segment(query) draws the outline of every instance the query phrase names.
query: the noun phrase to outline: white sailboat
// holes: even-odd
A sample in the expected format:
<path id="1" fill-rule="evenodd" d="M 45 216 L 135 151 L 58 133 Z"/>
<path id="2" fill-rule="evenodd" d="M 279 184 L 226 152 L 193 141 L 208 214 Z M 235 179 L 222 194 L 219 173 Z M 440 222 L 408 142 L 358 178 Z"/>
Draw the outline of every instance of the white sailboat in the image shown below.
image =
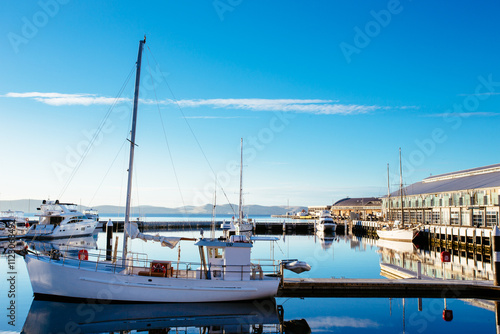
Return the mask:
<path id="1" fill-rule="evenodd" d="M 39 217 L 39 223 L 33 224 L 23 237 L 39 240 L 46 240 L 62 238 L 79 237 L 92 235 L 98 223 L 96 220 L 87 218 L 83 213 L 77 211 L 77 205 L 70 203 L 60 203 L 58 200 L 54 201 L 43 201 L 39 209 L 42 213 L 35 215 Z"/>
<path id="2" fill-rule="evenodd" d="M 210 302 L 248 300 L 270 297 L 276 295 L 280 280 L 279 264 L 273 261 L 251 261 L 252 242 L 243 236 L 233 235 L 229 240 L 200 238 L 195 244 L 199 249 L 200 259 L 199 264 L 180 262 L 179 258 L 168 261 L 149 260 L 146 255 L 128 252 L 128 237 L 160 242 L 164 246 L 174 248 L 180 240 L 197 240 L 175 237 L 153 236 L 140 233 L 135 223 L 130 222 L 130 210 L 133 164 L 141 63 L 144 40 L 140 40 L 137 64 L 131 137 L 125 222 L 122 259 L 105 260 L 107 251 L 80 250 L 77 257 L 73 257 L 68 254 L 56 254 L 51 256 L 38 253 L 26 253 L 25 259 L 34 294 L 38 296 L 49 296 L 55 298 L 88 299 L 127 302 Z"/>
<path id="3" fill-rule="evenodd" d="M 400 163 L 400 191 L 401 213 L 401 222 L 396 220 L 391 226 L 387 226 L 380 230 L 377 230 L 377 234 L 380 239 L 396 241 L 408 242 L 412 242 L 419 233 L 418 229 L 414 227 L 406 227 L 404 224 L 404 213 L 403 190 L 402 170 L 401 157 L 401 148 L 399 149 Z M 388 210 L 390 213 L 390 198 L 389 179 L 388 175 L 388 199 L 389 206 Z"/>
<path id="4" fill-rule="evenodd" d="M 243 139 L 241 138 L 241 146 L 240 169 L 240 182 L 239 195 L 238 218 L 235 222 L 234 217 L 233 217 L 232 221 L 222 223 L 220 227 L 224 230 L 229 230 L 229 232 L 234 232 L 237 234 L 244 232 L 253 232 L 253 225 L 250 219 L 244 218 L 243 209 L 243 201 L 242 197 L 243 193 L 242 186 L 243 162 Z"/>

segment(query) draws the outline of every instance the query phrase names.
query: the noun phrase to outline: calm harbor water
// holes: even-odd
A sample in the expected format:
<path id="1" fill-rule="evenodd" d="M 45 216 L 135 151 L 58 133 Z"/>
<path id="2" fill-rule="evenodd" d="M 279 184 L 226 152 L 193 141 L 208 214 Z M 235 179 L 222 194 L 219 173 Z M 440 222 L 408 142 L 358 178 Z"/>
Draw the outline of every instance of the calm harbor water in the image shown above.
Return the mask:
<path id="1" fill-rule="evenodd" d="M 17 256 L 13 264 L 4 253 L 0 258 L 1 277 L 0 314 L 0 333 L 85 333 L 136 332 L 167 333 L 166 327 L 184 333 L 227 333 L 280 332 L 280 313 L 282 314 L 281 328 L 288 332 L 307 333 L 306 329 L 308 325 L 312 332 L 337 333 L 437 333 L 496 332 L 495 315 L 495 303 L 491 301 L 452 299 L 422 299 L 422 310 L 418 311 L 418 299 L 384 298 L 278 298 L 273 301 L 263 301 L 244 303 L 165 305 L 150 304 L 109 305 L 34 301 L 30 284 L 23 258 Z M 380 263 L 390 261 L 389 256 L 395 262 L 424 255 L 394 250 L 388 252 L 377 245 L 375 241 L 351 236 L 314 235 L 280 235 L 280 240 L 275 242 L 257 241 L 251 257 L 263 259 L 285 259 L 294 258 L 306 261 L 312 266 L 312 270 L 298 275 L 287 271 L 285 277 L 382 278 Z M 131 244 L 133 251 L 147 254 L 150 259 L 177 259 L 177 249 L 164 248 L 155 243 L 133 240 Z M 72 240 L 75 244 L 105 248 L 105 234 L 101 232 L 91 237 Z M 191 242 L 181 242 L 182 261 L 198 261 L 198 252 Z M 160 235 L 172 235 L 190 237 L 199 237 L 200 233 L 196 231 L 161 231 Z M 61 247 L 62 240 L 51 243 L 40 243 L 34 247 Z M 447 310 L 453 311 L 453 320 L 443 321 L 445 303 Z M 15 304 L 14 320 L 9 319 L 11 303 Z M 9 296 L 9 290 L 14 292 L 15 296 Z M 122 233 L 114 233 L 121 239 Z M 168 218 L 174 220 L 179 217 L 172 216 Z M 276 312 L 281 306 L 283 311 Z M 210 231 L 204 231 L 206 237 Z"/>

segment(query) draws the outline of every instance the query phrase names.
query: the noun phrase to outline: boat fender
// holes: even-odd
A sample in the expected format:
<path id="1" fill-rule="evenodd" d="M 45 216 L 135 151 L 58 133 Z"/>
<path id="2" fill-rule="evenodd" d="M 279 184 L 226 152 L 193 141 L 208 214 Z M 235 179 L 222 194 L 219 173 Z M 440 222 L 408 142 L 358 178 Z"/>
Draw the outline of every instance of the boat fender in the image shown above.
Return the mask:
<path id="1" fill-rule="evenodd" d="M 78 259 L 82 261 L 83 260 L 88 260 L 88 251 L 84 249 L 80 250 L 79 249 L 78 255 Z"/>
<path id="2" fill-rule="evenodd" d="M 261 265 L 257 265 L 256 268 L 256 270 L 259 274 L 259 279 L 262 280 L 263 278 L 263 271 Z"/>

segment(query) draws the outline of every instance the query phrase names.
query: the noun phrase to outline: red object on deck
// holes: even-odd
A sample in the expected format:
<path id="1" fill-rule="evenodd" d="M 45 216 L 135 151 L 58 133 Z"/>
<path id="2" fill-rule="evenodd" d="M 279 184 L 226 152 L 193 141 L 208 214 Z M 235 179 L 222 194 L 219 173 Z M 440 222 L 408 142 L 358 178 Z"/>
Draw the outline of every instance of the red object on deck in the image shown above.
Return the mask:
<path id="1" fill-rule="evenodd" d="M 78 252 L 78 259 L 81 260 L 88 260 L 88 251 L 84 249 L 83 249 Z"/>
<path id="2" fill-rule="evenodd" d="M 451 256 L 449 252 L 447 251 L 442 251 L 441 254 L 441 262 L 450 262 L 451 260 Z"/>

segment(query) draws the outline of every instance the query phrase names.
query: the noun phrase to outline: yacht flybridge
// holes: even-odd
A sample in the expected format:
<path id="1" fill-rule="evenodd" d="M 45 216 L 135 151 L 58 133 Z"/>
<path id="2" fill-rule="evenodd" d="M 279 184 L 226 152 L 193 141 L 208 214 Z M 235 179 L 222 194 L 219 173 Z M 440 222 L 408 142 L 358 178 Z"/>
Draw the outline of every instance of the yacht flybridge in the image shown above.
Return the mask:
<path id="1" fill-rule="evenodd" d="M 33 238 L 38 240 L 88 236 L 93 234 L 98 222 L 96 220 L 87 218 L 85 215 L 77 210 L 77 205 L 69 203 L 60 203 L 58 200 L 54 201 L 44 201 L 39 209 L 42 213 L 35 215 L 39 217 L 39 222 L 31 226 L 24 236 L 27 238 Z"/>
<path id="2" fill-rule="evenodd" d="M 40 295 L 48 295 L 52 297 L 119 301 L 123 302 L 210 302 L 247 300 L 271 297 L 276 294 L 280 281 L 279 270 L 285 265 L 272 260 L 264 261 L 251 261 L 251 252 L 255 238 L 249 239 L 237 234 L 227 239 L 196 239 L 143 234 L 138 229 L 137 224 L 130 222 L 130 210 L 136 126 L 142 52 L 146 40 L 140 40 L 137 64 L 128 174 L 127 198 L 125 212 L 123 247 L 120 257 L 107 250 L 93 250 L 81 249 L 76 253 L 55 251 L 48 253 L 32 252 L 28 249 L 23 253 L 35 296 Z M 200 255 L 200 263 L 180 262 L 180 254 L 171 260 L 151 260 L 144 254 L 131 253 L 128 247 L 128 238 L 157 241 L 163 246 L 174 248 L 182 240 L 195 241 Z"/>

